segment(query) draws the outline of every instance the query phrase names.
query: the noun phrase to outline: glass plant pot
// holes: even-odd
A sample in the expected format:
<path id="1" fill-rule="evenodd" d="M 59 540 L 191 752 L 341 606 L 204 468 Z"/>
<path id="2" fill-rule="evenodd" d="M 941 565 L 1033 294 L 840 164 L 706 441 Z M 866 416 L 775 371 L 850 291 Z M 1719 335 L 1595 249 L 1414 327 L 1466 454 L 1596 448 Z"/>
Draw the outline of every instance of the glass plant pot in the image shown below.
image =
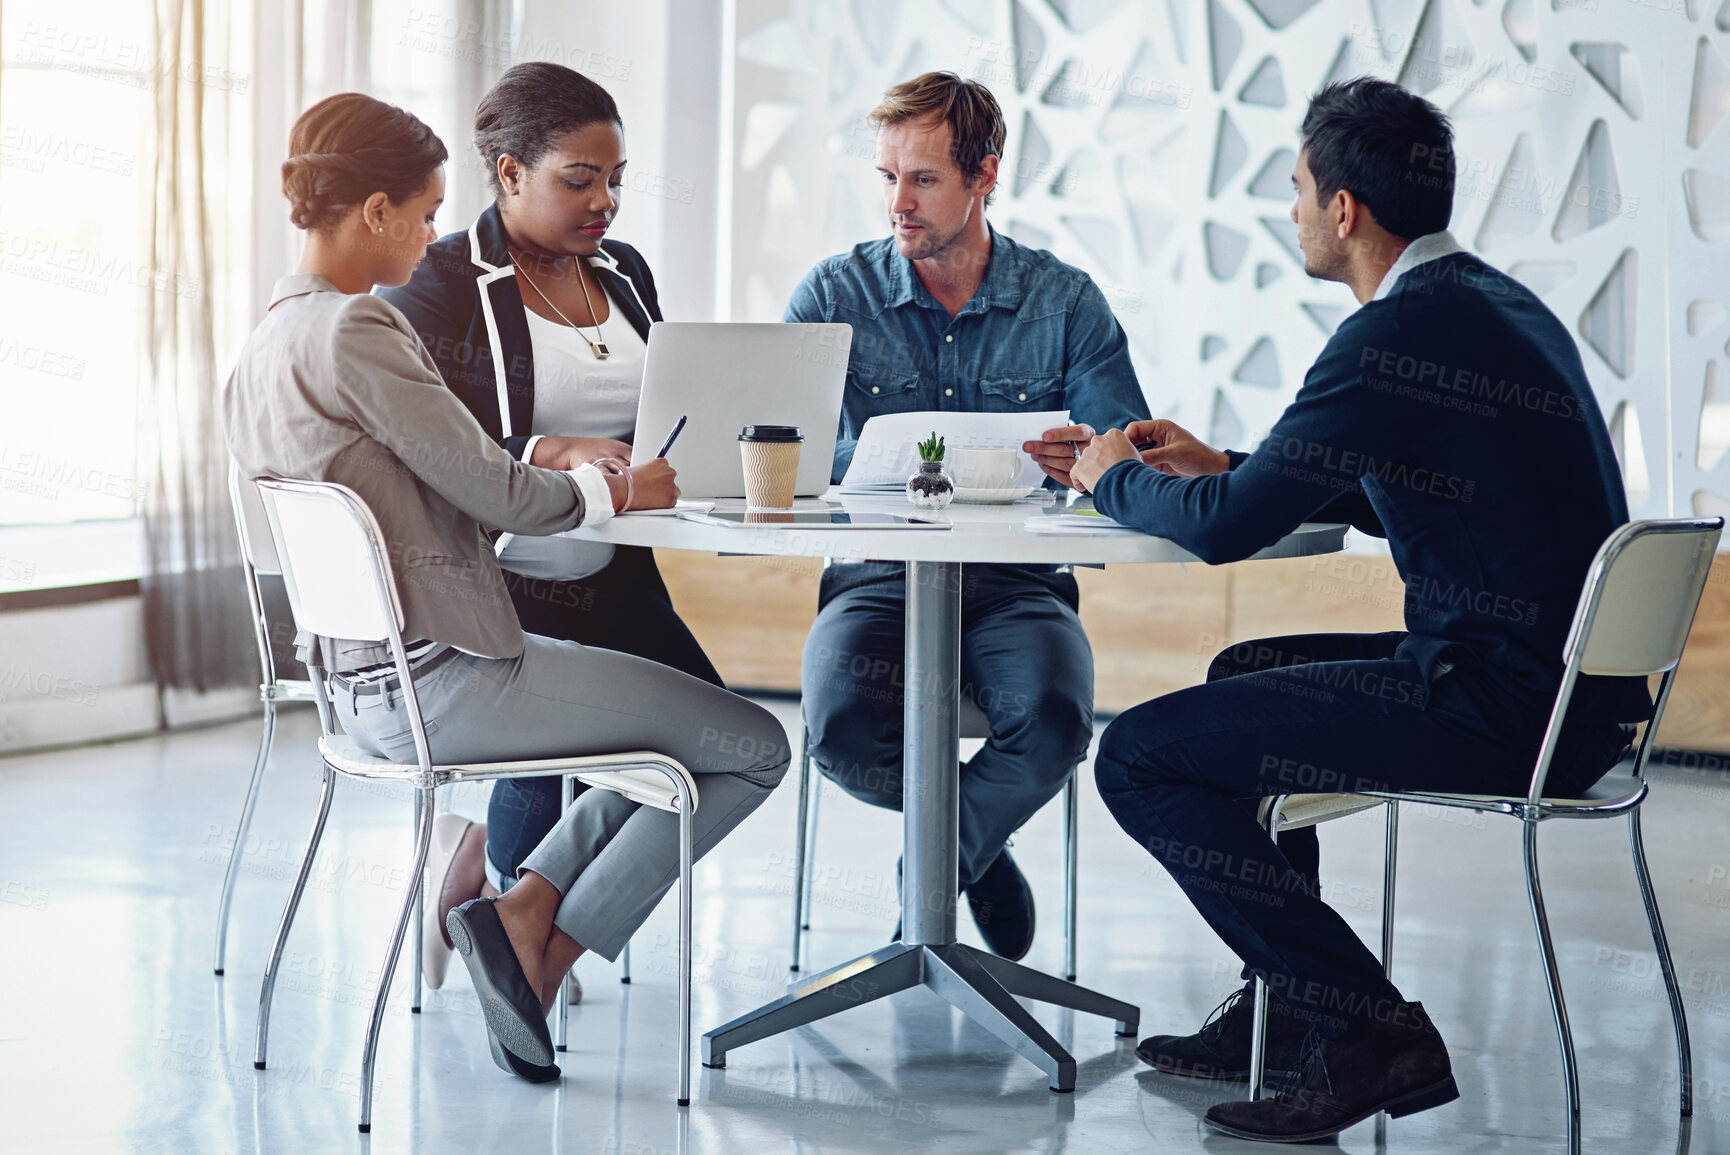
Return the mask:
<path id="1" fill-rule="evenodd" d="M 954 482 L 945 470 L 945 464 L 942 460 L 921 462 L 918 471 L 909 478 L 905 489 L 908 499 L 915 507 L 925 510 L 936 510 L 946 508 L 954 499 Z"/>

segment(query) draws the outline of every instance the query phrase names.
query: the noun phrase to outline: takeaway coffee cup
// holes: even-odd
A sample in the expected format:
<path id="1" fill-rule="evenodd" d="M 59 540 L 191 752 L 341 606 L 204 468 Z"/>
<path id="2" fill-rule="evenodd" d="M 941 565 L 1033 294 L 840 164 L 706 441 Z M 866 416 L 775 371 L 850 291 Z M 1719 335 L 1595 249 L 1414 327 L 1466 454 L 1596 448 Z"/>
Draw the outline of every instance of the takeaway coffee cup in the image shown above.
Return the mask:
<path id="1" fill-rule="evenodd" d="M 958 488 L 974 490 L 1004 490 L 1013 487 L 1021 473 L 1022 459 L 1020 450 L 1012 448 L 984 448 L 966 449 L 959 448 L 948 451 L 948 462 Z"/>
<path id="2" fill-rule="evenodd" d="M 772 425 L 748 425 L 743 428 L 739 438 L 748 509 L 787 509 L 793 505 L 802 439 L 799 427 Z"/>

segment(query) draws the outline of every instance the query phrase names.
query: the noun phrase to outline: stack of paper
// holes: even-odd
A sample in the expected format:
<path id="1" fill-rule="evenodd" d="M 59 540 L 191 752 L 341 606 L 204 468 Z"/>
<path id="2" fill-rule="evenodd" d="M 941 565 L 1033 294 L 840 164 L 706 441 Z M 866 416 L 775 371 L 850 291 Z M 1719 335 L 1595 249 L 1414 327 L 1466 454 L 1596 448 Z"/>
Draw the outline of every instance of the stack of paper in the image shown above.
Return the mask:
<path id="1" fill-rule="evenodd" d="M 1039 440 L 1045 431 L 1070 424 L 1069 410 L 1022 413 L 985 413 L 925 411 L 880 415 L 869 418 L 861 430 L 855 452 L 839 487 L 842 495 L 883 495 L 904 493 L 908 478 L 919 468 L 917 444 L 934 434 L 944 439 L 947 450 L 970 448 L 1019 448 L 1023 442 Z M 1017 484 L 1026 487 L 1042 485 L 1045 476 L 1031 457 L 1025 457 Z"/>
<path id="2" fill-rule="evenodd" d="M 1134 527 L 1121 524 L 1102 514 L 1089 509 L 1081 512 L 1040 516 L 1027 519 L 1024 525 L 1028 532 L 1045 535 L 1098 536 L 1143 532 Z"/>

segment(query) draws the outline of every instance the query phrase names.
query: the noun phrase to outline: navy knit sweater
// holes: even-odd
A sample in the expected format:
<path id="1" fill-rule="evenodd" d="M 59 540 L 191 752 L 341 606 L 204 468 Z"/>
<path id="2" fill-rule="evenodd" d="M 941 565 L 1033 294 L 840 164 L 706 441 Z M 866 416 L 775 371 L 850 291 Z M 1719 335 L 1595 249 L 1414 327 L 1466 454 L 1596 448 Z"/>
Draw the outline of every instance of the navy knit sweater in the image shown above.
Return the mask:
<path id="1" fill-rule="evenodd" d="M 1629 520 L 1621 480 L 1604 420 L 1588 384 L 1577 348 L 1563 324 L 1524 286 L 1467 253 L 1456 253 L 1406 270 L 1386 297 L 1368 303 L 1341 324 L 1265 441 L 1223 474 L 1184 479 L 1129 460 L 1112 467 L 1096 486 L 1096 507 L 1107 516 L 1176 542 L 1211 564 L 1243 559 L 1307 521 L 1347 521 L 1386 540 L 1405 587 L 1406 636 L 1398 652 L 1416 660 L 1428 679 L 1450 666 L 1471 663 L 1536 709 L 1554 698 L 1563 669 L 1562 650 L 1591 559 L 1610 531 Z M 1574 717 L 1635 722 L 1651 715 L 1644 679 L 1585 678 L 1576 693 Z"/>

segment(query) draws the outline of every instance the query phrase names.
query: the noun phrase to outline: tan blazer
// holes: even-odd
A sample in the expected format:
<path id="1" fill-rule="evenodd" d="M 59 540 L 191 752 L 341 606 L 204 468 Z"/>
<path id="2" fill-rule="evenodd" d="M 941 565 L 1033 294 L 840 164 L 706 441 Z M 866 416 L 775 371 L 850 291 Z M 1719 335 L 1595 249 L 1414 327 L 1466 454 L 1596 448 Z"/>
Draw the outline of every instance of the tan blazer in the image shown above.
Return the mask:
<path id="1" fill-rule="evenodd" d="M 249 338 L 223 391 L 223 416 L 231 451 L 244 474 L 341 483 L 360 494 L 383 529 L 405 609 L 404 639 L 431 639 L 485 657 L 514 657 L 524 650 L 523 634 L 484 526 L 512 533 L 546 536 L 585 522 L 585 493 L 604 493 L 604 480 L 544 469 L 518 462 L 492 440 L 442 381 L 429 354 L 401 312 L 377 296 L 344 294 L 318 275 L 296 274 L 277 282 L 267 316 Z M 342 642 L 325 659 L 333 671 L 389 660 L 388 647 Z M 592 523 L 612 514 L 596 500 Z"/>

